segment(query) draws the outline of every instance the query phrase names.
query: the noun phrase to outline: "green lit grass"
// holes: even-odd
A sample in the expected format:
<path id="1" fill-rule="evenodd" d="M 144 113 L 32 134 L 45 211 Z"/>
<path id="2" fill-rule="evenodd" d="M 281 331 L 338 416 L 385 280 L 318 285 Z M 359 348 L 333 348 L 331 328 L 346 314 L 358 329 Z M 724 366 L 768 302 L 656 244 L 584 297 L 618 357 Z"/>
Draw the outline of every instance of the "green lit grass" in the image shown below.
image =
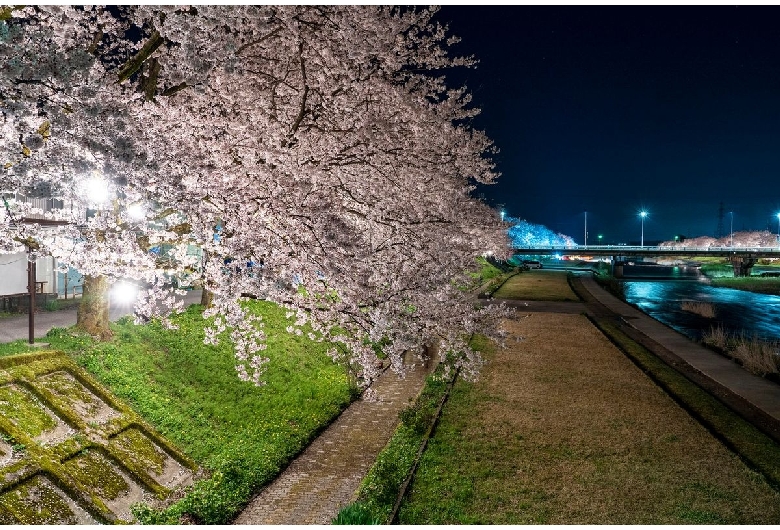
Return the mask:
<path id="1" fill-rule="evenodd" d="M 775 295 L 780 295 L 780 278 L 742 277 L 720 277 L 711 279 L 711 285 L 719 287 L 724 287 L 742 290 L 759 293 Z"/>
<path id="2" fill-rule="evenodd" d="M 165 512 L 139 511 L 144 522 L 176 523 L 180 514 L 189 513 L 202 523 L 221 524 L 231 520 L 259 487 L 268 482 L 323 428 L 349 404 L 354 393 L 344 369 L 334 364 L 325 352 L 326 346 L 285 332 L 287 321 L 281 308 L 266 302 L 257 301 L 249 304 L 253 311 L 262 314 L 269 347 L 262 353 L 270 359 L 262 388 L 240 381 L 236 375 L 232 346 L 227 340 L 215 347 L 202 344 L 204 323 L 199 306 L 193 306 L 174 320 L 180 329 L 171 332 L 156 322 L 139 327 L 123 321 L 113 326 L 114 340 L 97 344 L 91 338 L 60 329 L 53 330 L 44 340 L 54 349 L 63 350 L 211 474 L 211 478 L 198 482 L 188 496 Z M 22 340 L 0 346 L 0 355 L 30 352 Z"/>

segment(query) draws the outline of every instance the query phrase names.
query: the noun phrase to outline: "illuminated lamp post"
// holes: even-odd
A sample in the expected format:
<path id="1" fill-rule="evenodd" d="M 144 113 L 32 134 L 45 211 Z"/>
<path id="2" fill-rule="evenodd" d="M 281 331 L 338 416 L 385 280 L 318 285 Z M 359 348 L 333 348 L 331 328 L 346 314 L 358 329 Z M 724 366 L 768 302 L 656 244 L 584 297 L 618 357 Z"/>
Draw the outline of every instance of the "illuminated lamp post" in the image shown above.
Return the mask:
<path id="1" fill-rule="evenodd" d="M 639 214 L 639 215 L 641 219 L 641 235 L 640 246 L 642 247 L 645 245 L 643 244 L 644 238 L 644 220 L 647 215 L 647 212 L 643 210 Z M 780 220 L 780 216 L 779 214 L 779 218 Z"/>
<path id="2" fill-rule="evenodd" d="M 778 241 L 780 241 L 780 213 L 777 214 L 778 220 Z"/>

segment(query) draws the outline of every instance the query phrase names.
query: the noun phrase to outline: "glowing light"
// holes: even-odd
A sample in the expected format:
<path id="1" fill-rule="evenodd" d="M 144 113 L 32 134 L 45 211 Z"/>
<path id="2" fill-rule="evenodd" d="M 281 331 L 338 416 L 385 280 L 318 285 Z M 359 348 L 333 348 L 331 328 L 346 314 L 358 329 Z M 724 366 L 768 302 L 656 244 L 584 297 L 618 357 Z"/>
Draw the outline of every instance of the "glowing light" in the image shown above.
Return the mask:
<path id="1" fill-rule="evenodd" d="M 780 240 L 780 213 L 777 214 L 778 220 L 778 240 Z"/>
<path id="2" fill-rule="evenodd" d="M 140 220 L 144 218 L 146 214 L 146 209 L 143 204 L 139 203 L 135 203 L 127 206 L 127 213 L 128 217 L 132 220 Z"/>
<path id="3" fill-rule="evenodd" d="M 138 293 L 138 289 L 134 284 L 127 282 L 118 282 L 113 286 L 111 291 L 113 300 L 117 303 L 122 304 L 131 304 L 135 302 Z"/>
<path id="4" fill-rule="evenodd" d="M 86 182 L 85 185 L 87 197 L 92 204 L 99 204 L 107 202 L 109 199 L 110 195 L 107 181 L 99 177 L 93 177 Z"/>
<path id="5" fill-rule="evenodd" d="M 641 235 L 640 246 L 644 247 L 644 220 L 648 214 L 646 211 L 642 210 L 643 211 L 640 211 L 639 215 L 641 219 Z"/>

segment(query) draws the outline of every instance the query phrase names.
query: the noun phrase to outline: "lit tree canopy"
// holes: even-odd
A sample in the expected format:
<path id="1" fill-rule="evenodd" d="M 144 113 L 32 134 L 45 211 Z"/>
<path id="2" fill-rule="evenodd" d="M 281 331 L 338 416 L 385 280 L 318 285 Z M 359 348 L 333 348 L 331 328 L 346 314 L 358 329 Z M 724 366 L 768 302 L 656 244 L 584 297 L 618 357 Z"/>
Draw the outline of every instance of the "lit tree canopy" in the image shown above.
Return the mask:
<path id="1" fill-rule="evenodd" d="M 139 317 L 160 316 L 173 306 L 167 274 L 148 250 L 161 243 L 175 245 L 175 275 L 199 282 L 215 294 L 214 305 L 204 315 L 217 317 L 207 341 L 229 328 L 235 345 L 240 377 L 258 382 L 262 367 L 263 328 L 244 312 L 239 302 L 245 296 L 262 297 L 289 307 L 293 334 L 310 322 L 315 334 L 339 345 L 334 352 L 362 365 L 369 379 L 379 344 L 399 371 L 403 351 L 419 352 L 436 340 L 444 351 L 461 352 L 454 364 L 474 370 L 480 362 L 463 340 L 476 331 L 494 334 L 501 309 L 475 310 L 456 286 L 465 285 L 475 257 L 488 249 L 503 257 L 509 245 L 494 212 L 469 196 L 475 182 L 490 184 L 495 180 L 490 139 L 468 125 L 475 112 L 465 89 L 447 87 L 440 70 L 474 62 L 449 56 L 447 30 L 432 21 L 432 10 L 378 7 L 310 6 L 85 7 L 59 6 L 0 10 L 0 60 L 4 65 L 0 83 L 2 189 L 24 191 L 43 186 L 67 206 L 48 215 L 73 223 L 56 228 L 13 222 L 32 212 L 20 203 L 0 226 L 5 251 L 21 240 L 89 274 L 142 280 L 151 287 L 136 307 Z M 108 192 L 101 201 L 88 197 L 86 182 L 104 181 Z M 85 223 L 72 215 L 88 206 L 98 211 Z M 202 262 L 185 253 L 188 244 L 205 250 Z"/>
<path id="2" fill-rule="evenodd" d="M 571 246 L 576 244 L 571 237 L 562 234 L 556 233 L 543 225 L 537 224 L 518 218 L 507 217 L 506 222 L 511 225 L 508 231 L 509 238 L 514 247 L 532 246 Z"/>
<path id="3" fill-rule="evenodd" d="M 763 231 L 739 231 L 721 238 L 715 238 L 707 236 L 702 236 L 694 238 L 689 238 L 682 241 L 666 241 L 659 244 L 663 247 L 681 248 L 688 247 L 698 248 L 721 247 L 751 248 L 766 247 L 776 247 L 778 243 L 778 237 L 776 233 L 765 230 Z"/>

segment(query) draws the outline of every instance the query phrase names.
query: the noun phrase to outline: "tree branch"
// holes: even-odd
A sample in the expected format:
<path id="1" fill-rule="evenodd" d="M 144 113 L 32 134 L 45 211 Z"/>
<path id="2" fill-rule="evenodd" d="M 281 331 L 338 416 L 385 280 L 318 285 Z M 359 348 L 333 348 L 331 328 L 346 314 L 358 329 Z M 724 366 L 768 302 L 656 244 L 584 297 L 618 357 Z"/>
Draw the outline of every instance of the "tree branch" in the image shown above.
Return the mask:
<path id="1" fill-rule="evenodd" d="M 307 82 L 305 63 L 303 55 L 303 42 L 299 42 L 299 54 L 301 69 L 302 80 L 304 85 L 304 89 L 302 94 L 299 113 L 290 131 L 289 136 L 293 136 L 297 131 L 306 113 L 306 105 L 309 88 Z"/>
<path id="2" fill-rule="evenodd" d="M 271 32 L 256 40 L 247 43 L 243 45 L 236 51 L 236 55 L 240 54 L 249 47 L 254 46 L 261 43 L 266 40 L 272 37 L 281 31 L 282 27 L 283 26 L 279 26 Z"/>
<path id="3" fill-rule="evenodd" d="M 155 51 L 162 45 L 164 41 L 159 32 L 155 30 L 139 52 L 125 64 L 118 74 L 120 84 L 121 83 L 127 80 L 140 69 L 143 64 L 151 55 Z"/>

